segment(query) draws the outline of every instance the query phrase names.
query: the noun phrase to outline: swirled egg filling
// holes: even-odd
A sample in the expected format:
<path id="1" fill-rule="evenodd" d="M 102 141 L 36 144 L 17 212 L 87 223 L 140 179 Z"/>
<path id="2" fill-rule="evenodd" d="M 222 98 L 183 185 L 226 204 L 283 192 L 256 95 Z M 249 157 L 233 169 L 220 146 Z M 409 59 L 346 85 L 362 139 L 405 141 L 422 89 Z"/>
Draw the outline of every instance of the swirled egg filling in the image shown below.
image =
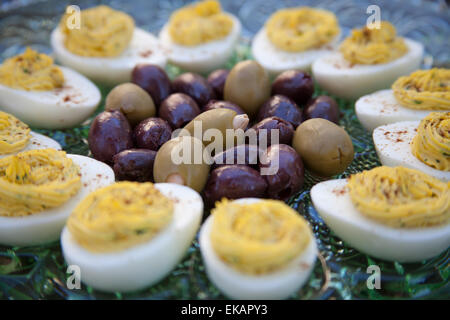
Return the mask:
<path id="1" fill-rule="evenodd" d="M 395 81 L 392 86 L 393 93 L 396 99 L 401 105 L 411 109 L 430 110 L 450 110 L 450 69 L 444 69 L 434 68 L 429 70 L 419 70 L 412 73 L 408 76 L 402 76 Z"/>
<path id="2" fill-rule="evenodd" d="M 244 273 L 253 274 L 264 274 L 274 271 L 283 267 L 303 252 L 311 240 L 312 235 L 306 221 L 294 210 L 281 201 L 273 200 L 263 200 L 250 204 L 241 204 L 224 200 L 216 204 L 212 212 L 214 219 L 211 234 L 211 243 L 216 253 L 221 259 L 232 267 Z"/>
<path id="3" fill-rule="evenodd" d="M 97 190 L 85 198 L 74 210 L 68 220 L 67 227 L 79 245 L 92 252 L 107 252 L 123 250 L 151 239 L 167 226 L 173 219 L 173 201 L 164 195 L 150 183 L 119 182 Z"/>
<path id="4" fill-rule="evenodd" d="M 449 222 L 450 216 L 450 183 L 445 183 L 418 170 L 401 167 L 390 167 L 383 166 L 355 174 L 350 177 L 347 185 L 351 199 L 356 209 L 364 215 L 381 223 L 396 228 L 417 228 L 445 224 Z"/>
<path id="5" fill-rule="evenodd" d="M 221 39 L 227 36 L 231 31 L 233 27 L 233 21 L 230 16 L 222 12 L 221 7 L 219 2 L 214 0 L 206 0 L 182 8 L 174 12 L 171 17 L 169 23 L 169 33 L 173 41 L 179 45 L 190 46 L 194 46 Z"/>
<path id="6" fill-rule="evenodd" d="M 412 153 L 420 160 L 426 164 L 438 170 L 446 171 L 450 171 L 450 112 L 432 112 L 420 122 L 417 132 L 411 144 Z"/>
<path id="7" fill-rule="evenodd" d="M 340 51 L 345 59 L 346 60 L 353 64 L 375 65 L 376 64 L 386 63 L 399 58 L 408 52 L 408 48 L 403 39 L 397 36 L 395 27 L 390 23 L 386 21 L 381 21 L 380 28 L 376 28 L 373 24 L 370 29 L 367 25 L 360 29 L 354 29 L 349 37 L 344 40 L 340 47 Z"/>
<path id="8" fill-rule="evenodd" d="M 71 18 L 71 14 L 65 14 L 60 21 L 60 28 L 65 37 L 64 42 L 65 47 L 71 52 L 79 56 L 94 57 L 115 57 L 121 54 L 128 46 L 132 38 L 135 26 L 133 18 L 127 14 L 104 5 L 98 6 L 81 11 L 80 20 L 81 24 L 79 28 L 72 26 Z"/>
<path id="9" fill-rule="evenodd" d="M 267 35 L 271 42 L 277 47 L 282 50 L 290 52 L 299 52 L 323 46 L 332 40 L 340 31 L 336 16 L 330 11 L 305 7 L 292 8 L 277 10 L 269 19 L 266 24 L 266 29 Z"/>
<path id="10" fill-rule="evenodd" d="M 54 64 L 53 59 L 49 56 L 27 47 L 24 53 L 15 56 L 5 60 L 3 64 L 0 67 L 0 83 L 11 88 L 29 91 L 46 91 L 62 87 L 64 80 L 63 74 L 60 68 Z"/>
<path id="11" fill-rule="evenodd" d="M 37 213 L 50 208 L 58 207 L 70 199 L 81 188 L 80 169 L 71 159 L 67 157 L 65 152 L 52 149 L 40 149 L 27 151 L 0 159 L 0 216 L 25 216 Z"/>
<path id="12" fill-rule="evenodd" d="M 31 137 L 30 132 L 30 128 L 24 123 L 12 115 L 4 112 L 0 111 L 0 155 L 8 154 L 16 152 L 21 150 L 25 148 L 29 141 Z"/>

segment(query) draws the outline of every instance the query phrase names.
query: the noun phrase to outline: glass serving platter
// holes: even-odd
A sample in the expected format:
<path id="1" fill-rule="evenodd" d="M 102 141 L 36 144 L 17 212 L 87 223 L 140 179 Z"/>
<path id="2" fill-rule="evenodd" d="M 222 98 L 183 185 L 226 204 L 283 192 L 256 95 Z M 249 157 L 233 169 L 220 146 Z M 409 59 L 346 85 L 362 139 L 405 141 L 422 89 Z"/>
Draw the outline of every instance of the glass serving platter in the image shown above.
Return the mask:
<path id="1" fill-rule="evenodd" d="M 289 204 L 311 223 L 321 253 L 308 283 L 291 299 L 450 299 L 450 267 L 449 262 L 450 248 L 433 259 L 411 264 L 384 261 L 370 257 L 347 245 L 329 230 L 311 204 L 309 189 L 320 180 L 307 172 L 303 190 L 289 200 Z M 80 290 L 68 290 L 65 282 L 69 276 L 58 242 L 35 247 L 14 247 L 0 246 L 0 298 L 6 299 L 226 299 L 211 283 L 206 276 L 197 241 L 194 241 L 183 261 L 160 283 L 139 292 L 124 294 L 119 293 L 109 294 L 97 291 L 83 284 Z M 50 53 L 49 36 L 67 5 L 76 4 L 84 8 L 102 3 L 127 12 L 135 18 L 137 25 L 152 32 L 157 33 L 173 11 L 189 2 L 180 0 L 164 1 L 149 0 L 125 1 L 70 1 L 15 0 L 0 4 L 0 61 L 20 52 L 28 45 L 43 52 Z M 445 9 L 445 2 L 417 1 L 376 1 L 381 9 L 381 18 L 394 22 L 400 35 L 407 36 L 422 42 L 426 47 L 425 67 L 436 66 L 450 67 L 450 44 L 448 40 L 450 15 Z M 301 4 L 322 7 L 333 11 L 337 14 L 345 36 L 352 27 L 363 25 L 367 18 L 366 9 L 371 3 L 367 1 L 280 1 L 256 0 L 252 1 L 222 0 L 224 9 L 237 15 L 243 23 L 243 37 L 227 67 L 231 68 L 236 62 L 250 58 L 249 39 L 259 29 L 270 14 L 277 9 Z M 354 101 L 337 99 L 343 115 L 340 123 L 352 137 L 356 156 L 347 170 L 337 178 L 380 165 L 372 141 L 371 135 L 362 128 L 353 112 Z M 66 130 L 46 130 L 32 129 L 56 139 L 68 153 L 88 155 L 87 136 L 91 119 L 79 126 Z M 381 271 L 381 289 L 369 289 L 366 282 L 371 273 L 366 270 L 369 265 L 378 265 Z M 183 71 L 169 64 L 167 71 L 172 78 Z M 100 86 L 104 98 L 111 88 Z M 315 94 L 327 94 L 317 87 Z M 102 101 L 97 113 L 104 109 Z"/>

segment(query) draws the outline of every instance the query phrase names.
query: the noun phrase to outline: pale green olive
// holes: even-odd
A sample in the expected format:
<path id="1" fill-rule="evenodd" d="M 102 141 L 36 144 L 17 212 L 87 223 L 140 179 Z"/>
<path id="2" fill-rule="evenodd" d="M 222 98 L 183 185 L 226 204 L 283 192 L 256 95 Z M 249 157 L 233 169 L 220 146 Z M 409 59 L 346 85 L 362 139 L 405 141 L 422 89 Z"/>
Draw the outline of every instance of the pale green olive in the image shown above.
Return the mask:
<path id="1" fill-rule="evenodd" d="M 224 99 L 232 102 L 238 105 L 250 116 L 254 116 L 262 104 L 270 97 L 271 87 L 269 76 L 263 67 L 255 61 L 250 60 L 246 60 L 235 65 L 230 72 L 226 80 L 224 90 Z"/>
<path id="2" fill-rule="evenodd" d="M 153 168 L 154 181 L 157 183 L 169 182 L 167 183 L 175 183 L 187 186 L 199 192 L 202 191 L 207 181 L 209 173 L 209 161 L 205 161 L 204 154 L 205 147 L 199 139 L 191 136 L 181 136 L 170 140 L 163 144 L 157 153 Z"/>

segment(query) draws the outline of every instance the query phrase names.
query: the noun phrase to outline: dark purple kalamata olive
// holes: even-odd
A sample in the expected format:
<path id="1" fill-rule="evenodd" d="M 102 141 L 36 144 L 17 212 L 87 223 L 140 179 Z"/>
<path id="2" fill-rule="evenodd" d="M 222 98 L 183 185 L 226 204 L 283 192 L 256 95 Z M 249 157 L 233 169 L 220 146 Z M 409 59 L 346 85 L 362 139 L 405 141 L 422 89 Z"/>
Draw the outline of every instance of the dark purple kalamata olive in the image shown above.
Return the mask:
<path id="1" fill-rule="evenodd" d="M 217 154 L 213 158 L 212 169 L 225 165 L 238 164 L 247 165 L 258 170 L 259 166 L 259 161 L 258 161 L 260 150 L 256 145 L 242 144 L 226 150 Z"/>
<path id="2" fill-rule="evenodd" d="M 267 186 L 267 183 L 257 170 L 251 168 L 245 165 L 227 165 L 214 169 L 211 173 L 205 188 L 204 193 L 207 204 L 214 206 L 215 202 L 221 200 L 222 198 L 233 199 L 252 197 L 260 198 L 264 197 Z"/>
<path id="3" fill-rule="evenodd" d="M 165 99 L 161 104 L 159 110 L 159 117 L 167 121 L 173 130 L 179 128 L 183 127 L 193 119 L 200 113 L 200 109 L 195 101 L 189 96 L 185 94 L 181 93 L 174 93 Z"/>
<path id="4" fill-rule="evenodd" d="M 223 93 L 226 80 L 228 75 L 230 71 L 225 69 L 219 69 L 214 71 L 208 76 L 207 81 L 213 89 L 217 99 L 223 99 Z"/>
<path id="5" fill-rule="evenodd" d="M 116 110 L 117 111 L 105 111 L 97 115 L 91 124 L 88 136 L 88 144 L 94 158 L 105 163 L 110 164 L 112 163 L 112 157 L 123 150 L 133 148 L 132 134 L 132 130 L 129 123 L 126 118 L 121 112 Z"/>
<path id="6" fill-rule="evenodd" d="M 290 145 L 295 131 L 291 123 L 282 119 L 278 117 L 268 117 L 255 124 L 250 130 L 255 130 L 255 133 L 258 144 L 259 145 L 269 146 L 273 144 L 285 144 Z M 272 136 L 272 130 L 278 130 L 278 139 L 274 136 Z M 266 139 L 264 142 L 264 136 L 265 135 Z M 273 138 L 276 141 L 272 141 Z"/>
<path id="7" fill-rule="evenodd" d="M 237 105 L 234 103 L 228 101 L 216 100 L 210 100 L 204 107 L 202 111 L 204 112 L 209 110 L 216 109 L 224 108 L 233 110 L 238 114 L 245 114 L 245 113 L 242 108 L 241 108 Z"/>
<path id="8" fill-rule="evenodd" d="M 115 174 L 116 180 L 123 180 L 143 182 L 149 181 L 153 181 L 153 168 L 154 162 L 157 152 L 152 150 L 144 149 L 128 149 L 120 152 L 113 157 L 113 169 Z"/>
<path id="9" fill-rule="evenodd" d="M 313 118 L 322 118 L 338 124 L 340 116 L 339 108 L 337 102 L 332 98 L 328 96 L 319 96 L 310 100 L 307 104 L 304 110 L 304 116 L 305 120 Z"/>
<path id="10" fill-rule="evenodd" d="M 144 120 L 139 123 L 135 128 L 133 134 L 134 139 L 137 147 L 157 151 L 163 143 L 171 139 L 172 130 L 169 124 L 164 120 L 160 118 L 152 117 Z"/>
<path id="11" fill-rule="evenodd" d="M 133 68 L 131 77 L 133 82 L 148 92 L 151 96 L 155 105 L 159 106 L 162 101 L 171 93 L 171 87 L 170 80 L 166 73 L 163 69 L 156 65 L 148 64 L 139 64 Z"/>
<path id="12" fill-rule="evenodd" d="M 278 117 L 282 119 L 291 123 L 295 129 L 303 120 L 302 112 L 295 102 L 287 97 L 282 95 L 275 95 L 265 102 L 260 109 L 258 115 L 257 120 L 260 121 L 266 118 L 274 116 Z"/>
<path id="13" fill-rule="evenodd" d="M 296 193 L 301 190 L 304 182 L 304 167 L 300 156 L 292 147 L 282 144 L 270 146 L 261 156 L 261 161 L 260 170 L 261 174 L 266 180 L 268 185 L 267 190 L 267 196 L 274 199 L 287 200 Z"/>
<path id="14" fill-rule="evenodd" d="M 206 80 L 202 76 L 198 74 L 192 73 L 184 73 L 179 76 L 173 80 L 172 84 L 172 88 L 173 92 L 178 92 L 183 93 L 188 95 L 196 101 L 199 107 L 203 107 L 210 99 L 215 99 L 215 95 L 213 90 Z"/>
<path id="15" fill-rule="evenodd" d="M 312 96 L 314 92 L 314 84 L 311 76 L 307 73 L 300 71 L 293 70 L 289 70 L 279 74 L 272 84 L 272 89 L 271 94 L 274 95 L 280 94 L 288 97 L 297 103 L 298 106 L 303 106 Z"/>

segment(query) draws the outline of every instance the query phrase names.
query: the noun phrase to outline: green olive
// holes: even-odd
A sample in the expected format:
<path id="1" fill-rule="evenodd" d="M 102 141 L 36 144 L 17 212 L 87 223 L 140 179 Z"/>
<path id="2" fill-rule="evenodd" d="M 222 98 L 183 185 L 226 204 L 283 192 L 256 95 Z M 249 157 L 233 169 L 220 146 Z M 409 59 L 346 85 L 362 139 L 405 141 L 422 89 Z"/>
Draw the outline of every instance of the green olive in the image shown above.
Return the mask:
<path id="1" fill-rule="evenodd" d="M 202 191 L 207 181 L 209 173 L 209 161 L 205 161 L 204 156 L 204 150 L 205 148 L 200 140 L 194 137 L 188 136 L 181 136 L 170 140 L 163 144 L 157 153 L 154 163 L 153 170 L 154 180 L 156 183 L 161 182 L 166 182 L 175 183 L 187 186 L 199 192 Z"/>
<path id="2" fill-rule="evenodd" d="M 186 125 L 183 129 L 188 130 L 179 134 L 184 135 L 188 134 L 202 140 L 206 147 L 215 140 L 204 137 L 204 133 L 209 129 L 216 129 L 220 131 L 223 143 L 223 147 L 227 147 L 227 129 L 240 129 L 245 130 L 249 121 L 247 114 L 242 114 L 238 115 L 236 111 L 230 109 L 221 108 L 217 109 L 214 109 L 201 113 Z M 201 131 L 195 131 L 196 125 L 199 129 L 201 123 Z"/>
<path id="3" fill-rule="evenodd" d="M 266 71 L 260 64 L 255 61 L 250 60 L 246 60 L 235 65 L 230 72 L 226 80 L 224 90 L 224 99 L 232 102 L 240 106 L 245 112 L 251 116 L 255 115 L 262 104 L 270 97 L 271 85 L 269 77 Z"/>
<path id="4" fill-rule="evenodd" d="M 343 172 L 353 160 L 354 154 L 354 148 L 350 137 L 345 130 L 332 122 L 325 119 L 315 118 L 306 121 L 299 125 L 295 132 L 293 140 L 293 147 L 299 153 L 303 160 L 307 169 L 321 176 L 328 177 Z"/>
<path id="5" fill-rule="evenodd" d="M 106 110 L 120 110 L 127 118 L 132 126 L 147 118 L 155 116 L 156 110 L 152 97 L 144 90 L 138 86 L 132 83 L 123 83 L 113 88 L 107 96 L 106 98 L 105 107 Z"/>

